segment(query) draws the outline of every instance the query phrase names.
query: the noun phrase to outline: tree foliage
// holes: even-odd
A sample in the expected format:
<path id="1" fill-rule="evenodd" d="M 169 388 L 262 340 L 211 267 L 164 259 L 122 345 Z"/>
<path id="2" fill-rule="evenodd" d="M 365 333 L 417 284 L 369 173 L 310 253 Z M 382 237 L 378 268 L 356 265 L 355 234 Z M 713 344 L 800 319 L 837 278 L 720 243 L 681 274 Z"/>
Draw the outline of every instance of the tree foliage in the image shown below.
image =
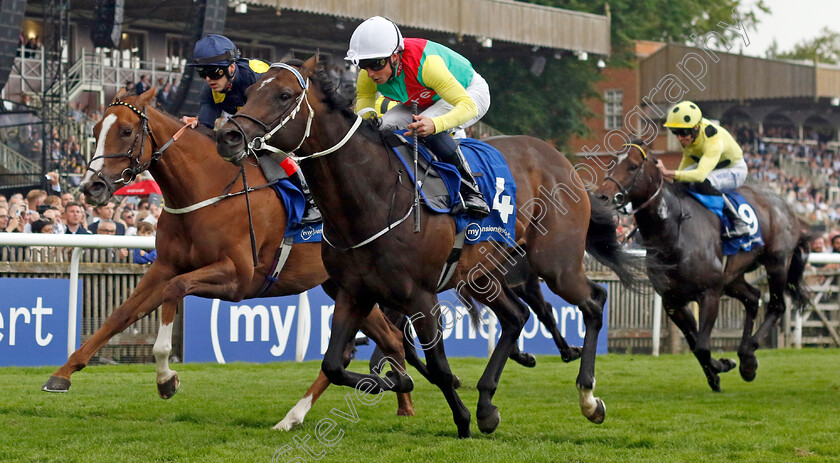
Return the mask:
<path id="1" fill-rule="evenodd" d="M 800 41 L 790 51 L 780 52 L 778 49 L 778 45 L 774 39 L 767 51 L 766 56 L 772 59 L 788 59 L 814 61 L 825 63 L 836 64 L 840 63 L 840 33 L 831 30 L 825 26 L 814 39 Z"/>
<path id="2" fill-rule="evenodd" d="M 488 81 L 494 96 L 490 111 L 483 120 L 505 133 L 523 133 L 554 140 L 558 145 L 564 145 L 573 134 L 585 135 L 584 118 L 590 115 L 583 100 L 596 95 L 591 86 L 600 76 L 596 62 L 602 57 L 589 57 L 588 61 L 580 61 L 572 55 L 564 54 L 562 60 L 547 56 L 544 71 L 538 76 L 530 71 L 538 52 L 533 55 L 473 64 Z M 525 0 L 529 3 L 604 15 L 608 7 L 611 15 L 611 36 L 612 54 L 607 60 L 610 66 L 633 66 L 633 40 L 650 40 L 670 42 L 692 42 L 691 34 L 702 36 L 710 30 L 722 31 L 717 22 L 734 23 L 733 10 L 737 11 L 742 23 L 755 25 L 757 11 L 768 11 L 761 0 L 748 11 L 742 0 Z"/>

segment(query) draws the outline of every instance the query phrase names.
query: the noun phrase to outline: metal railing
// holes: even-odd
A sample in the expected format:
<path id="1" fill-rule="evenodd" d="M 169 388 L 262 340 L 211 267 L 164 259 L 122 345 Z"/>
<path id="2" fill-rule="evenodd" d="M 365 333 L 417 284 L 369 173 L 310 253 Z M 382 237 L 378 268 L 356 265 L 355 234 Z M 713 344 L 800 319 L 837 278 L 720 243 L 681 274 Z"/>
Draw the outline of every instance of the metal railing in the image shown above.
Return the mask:
<path id="1" fill-rule="evenodd" d="M 72 101 L 84 91 L 92 91 L 100 93 L 100 104 L 104 104 L 105 98 L 110 97 L 128 82 L 139 82 L 141 75 L 147 75 L 154 86 L 160 78 L 166 83 L 180 82 L 186 60 L 175 58 L 169 58 L 162 60 L 141 60 L 135 57 L 120 56 L 120 50 L 103 50 L 89 51 L 82 49 L 79 57 L 73 64 L 63 63 L 67 68 L 63 72 L 65 77 L 68 100 Z M 43 90 L 45 79 L 42 55 L 42 49 L 31 50 L 21 47 L 10 74 L 8 82 L 3 91 L 3 97 L 9 99 L 15 96 L 27 95 L 34 100 L 33 104 L 37 103 Z"/>
<path id="2" fill-rule="evenodd" d="M 0 143 L 0 165 L 13 174 L 38 174 L 41 170 L 41 166 L 4 144 Z"/>

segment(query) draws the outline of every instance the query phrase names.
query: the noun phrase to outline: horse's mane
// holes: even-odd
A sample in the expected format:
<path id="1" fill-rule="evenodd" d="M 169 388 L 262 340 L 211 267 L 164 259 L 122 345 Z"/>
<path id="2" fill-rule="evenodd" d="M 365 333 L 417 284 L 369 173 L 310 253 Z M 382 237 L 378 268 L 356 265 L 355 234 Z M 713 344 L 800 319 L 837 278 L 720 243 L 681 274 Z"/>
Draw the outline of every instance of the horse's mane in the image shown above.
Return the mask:
<path id="1" fill-rule="evenodd" d="M 320 89 L 324 95 L 324 102 L 328 108 L 341 114 L 347 121 L 351 123 L 355 120 L 357 116 L 351 106 L 354 99 L 339 92 L 337 86 L 327 72 L 325 67 L 319 64 L 315 67 L 312 80 Z M 371 139 L 375 140 L 382 141 L 381 126 L 381 119 L 376 117 L 365 119 L 359 128 L 359 132 Z M 303 65 L 302 61 L 296 59 L 286 60 L 286 64 L 299 67 Z"/>

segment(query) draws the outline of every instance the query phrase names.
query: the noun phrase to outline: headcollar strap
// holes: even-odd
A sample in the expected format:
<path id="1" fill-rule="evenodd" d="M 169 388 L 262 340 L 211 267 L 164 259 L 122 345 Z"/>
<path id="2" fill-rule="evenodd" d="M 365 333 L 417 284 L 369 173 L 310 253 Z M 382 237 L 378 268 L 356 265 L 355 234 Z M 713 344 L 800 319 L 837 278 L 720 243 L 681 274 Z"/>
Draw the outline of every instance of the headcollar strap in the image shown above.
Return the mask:
<path id="1" fill-rule="evenodd" d="M 647 155 L 645 151 L 640 145 L 632 143 L 628 143 L 623 145 L 623 147 L 633 147 L 637 148 L 640 152 L 643 158 L 643 159 L 647 159 Z"/>
<path id="2" fill-rule="evenodd" d="M 298 80 L 301 87 L 306 91 L 308 84 L 306 80 L 297 69 L 285 63 L 274 63 L 270 65 L 270 68 L 280 68 L 285 69 L 293 73 Z"/>

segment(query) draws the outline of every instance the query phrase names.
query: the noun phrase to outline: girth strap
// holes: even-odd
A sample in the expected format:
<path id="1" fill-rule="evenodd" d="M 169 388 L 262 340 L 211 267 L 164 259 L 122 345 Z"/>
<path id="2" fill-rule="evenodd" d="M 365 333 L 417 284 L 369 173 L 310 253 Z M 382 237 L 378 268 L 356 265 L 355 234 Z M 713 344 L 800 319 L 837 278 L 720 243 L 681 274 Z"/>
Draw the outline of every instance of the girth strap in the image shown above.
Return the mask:
<path id="1" fill-rule="evenodd" d="M 263 284 L 258 292 L 254 297 L 262 297 L 268 290 L 279 278 L 279 276 L 291 252 L 294 238 L 290 235 L 289 237 L 285 237 L 280 247 L 276 253 L 273 264 L 269 271 Z"/>
<path id="2" fill-rule="evenodd" d="M 448 283 L 454 273 L 460 258 L 465 240 L 466 226 L 461 232 L 456 235 L 453 248 L 442 270 L 436 290 L 437 293 L 441 292 Z"/>

